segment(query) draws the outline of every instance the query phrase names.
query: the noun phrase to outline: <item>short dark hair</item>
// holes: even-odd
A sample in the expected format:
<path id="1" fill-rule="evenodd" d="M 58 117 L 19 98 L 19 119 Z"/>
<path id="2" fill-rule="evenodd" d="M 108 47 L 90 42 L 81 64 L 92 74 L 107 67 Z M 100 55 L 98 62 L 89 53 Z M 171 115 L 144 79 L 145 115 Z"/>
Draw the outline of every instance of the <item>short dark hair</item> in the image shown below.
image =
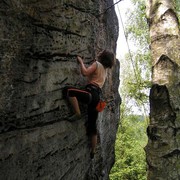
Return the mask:
<path id="1" fill-rule="evenodd" d="M 112 68 L 112 66 L 113 66 L 115 62 L 115 58 L 114 53 L 111 52 L 107 50 L 103 50 L 98 57 L 98 61 L 106 68 Z"/>

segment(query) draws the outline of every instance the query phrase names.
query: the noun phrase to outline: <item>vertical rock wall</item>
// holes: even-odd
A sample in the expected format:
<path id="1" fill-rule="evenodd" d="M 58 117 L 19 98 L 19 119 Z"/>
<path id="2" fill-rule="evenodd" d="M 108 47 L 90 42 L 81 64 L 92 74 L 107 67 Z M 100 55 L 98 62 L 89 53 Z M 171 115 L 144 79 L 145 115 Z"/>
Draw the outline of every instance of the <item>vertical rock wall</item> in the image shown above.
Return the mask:
<path id="1" fill-rule="evenodd" d="M 95 179 L 108 179 L 108 174 L 114 161 L 114 148 L 115 138 L 119 116 L 119 96 L 118 92 L 119 78 L 119 66 L 118 61 L 113 69 L 108 71 L 108 78 L 103 90 L 109 101 L 108 106 L 104 112 L 100 113 L 98 121 L 98 128 L 99 134 L 97 152 L 95 159 L 91 161 L 89 155 L 89 143 L 84 124 L 86 118 L 85 111 L 82 119 L 78 121 L 71 123 L 65 120 L 72 112 L 67 102 L 63 100 L 61 91 L 64 86 L 71 85 L 83 84 L 84 80 L 80 73 L 76 60 L 76 54 L 83 55 L 88 65 L 101 49 L 108 49 L 115 52 L 118 33 L 118 25 L 116 16 L 113 8 L 109 9 L 106 13 L 101 14 L 108 7 L 112 5 L 113 0 L 105 1 L 55 0 L 51 1 L 47 0 L 2 0 L 0 3 L 0 20 L 1 24 L 0 35 L 0 130 L 0 179 L 14 180 L 15 179 L 53 179 L 76 180 Z M 81 106 L 83 111 L 86 107 Z"/>
<path id="2" fill-rule="evenodd" d="M 180 31 L 178 19 L 175 12 L 174 0 L 149 0 L 148 3 L 147 14 L 149 22 L 151 43 L 152 65 L 152 82 L 153 84 L 150 93 L 150 123 L 147 130 L 148 138 L 148 143 L 145 149 L 147 154 L 148 174 L 147 180 L 180 180 L 180 50 Z"/>

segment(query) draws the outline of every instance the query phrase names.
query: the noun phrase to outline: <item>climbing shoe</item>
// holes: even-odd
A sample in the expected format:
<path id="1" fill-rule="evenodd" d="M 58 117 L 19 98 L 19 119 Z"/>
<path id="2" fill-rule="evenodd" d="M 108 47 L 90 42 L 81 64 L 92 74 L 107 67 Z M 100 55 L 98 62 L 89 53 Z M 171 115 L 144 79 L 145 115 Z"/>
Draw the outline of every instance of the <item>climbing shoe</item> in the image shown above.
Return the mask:
<path id="1" fill-rule="evenodd" d="M 75 114 L 73 115 L 67 119 L 68 121 L 72 122 L 80 119 L 81 117 L 81 115 L 79 114 Z"/>

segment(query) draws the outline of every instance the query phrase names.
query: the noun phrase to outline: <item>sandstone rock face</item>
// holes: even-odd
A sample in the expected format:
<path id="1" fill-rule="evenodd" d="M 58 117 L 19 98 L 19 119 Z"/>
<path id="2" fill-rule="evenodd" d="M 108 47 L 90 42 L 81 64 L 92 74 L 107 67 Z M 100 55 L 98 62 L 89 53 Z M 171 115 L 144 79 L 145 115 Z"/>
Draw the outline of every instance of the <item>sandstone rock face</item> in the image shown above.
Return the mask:
<path id="1" fill-rule="evenodd" d="M 180 50 L 180 31 L 178 19 L 175 12 L 174 1 L 156 0 L 152 1 L 150 0 L 148 1 L 147 12 L 150 31 L 151 47 L 152 71 L 152 82 L 153 84 L 150 91 L 150 123 L 147 130 L 148 139 L 148 143 L 145 149 L 146 150 L 148 170 L 147 177 L 148 180 L 180 180 Z"/>
<path id="2" fill-rule="evenodd" d="M 71 85 L 84 84 L 85 82 L 80 74 L 79 68 L 75 58 L 77 54 L 84 56 L 85 63 L 89 64 L 93 58 L 95 58 L 100 49 L 108 49 L 115 52 L 118 33 L 118 27 L 117 20 L 113 7 L 101 15 L 105 10 L 113 4 L 113 0 L 105 1 L 95 1 L 65 0 L 61 1 L 57 0 L 11 0 L 3 1 L 0 2 L 0 19 L 1 23 L 0 36 L 0 116 L 0 179 L 12 180 L 17 179 L 25 179 L 29 180 L 36 179 L 62 179 L 67 180 L 108 179 L 108 175 L 114 161 L 114 146 L 116 133 L 119 117 L 119 104 L 120 100 L 118 92 L 119 78 L 119 66 L 118 61 L 113 69 L 108 71 L 108 77 L 103 90 L 105 96 L 109 101 L 107 108 L 99 114 L 98 123 L 98 130 L 99 134 L 97 152 L 93 161 L 89 158 L 89 140 L 87 136 L 84 124 L 86 119 L 85 106 L 80 105 L 84 115 L 81 120 L 71 123 L 64 119 L 73 114 L 71 108 L 62 97 L 62 88 L 67 85 Z"/>

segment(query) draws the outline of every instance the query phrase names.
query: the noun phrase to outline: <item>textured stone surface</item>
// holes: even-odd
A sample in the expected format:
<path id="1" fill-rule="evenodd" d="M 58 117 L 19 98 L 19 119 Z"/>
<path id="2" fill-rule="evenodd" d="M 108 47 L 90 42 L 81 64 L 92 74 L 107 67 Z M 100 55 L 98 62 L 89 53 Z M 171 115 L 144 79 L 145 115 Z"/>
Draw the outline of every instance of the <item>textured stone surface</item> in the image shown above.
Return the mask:
<path id="1" fill-rule="evenodd" d="M 64 86 L 81 84 L 85 83 L 80 73 L 76 60 L 76 54 L 84 56 L 88 65 L 96 56 L 100 49 L 99 48 L 115 51 L 118 32 L 118 28 L 117 19 L 113 8 L 109 10 L 104 14 L 99 15 L 108 7 L 112 5 L 113 1 L 95 1 L 65 0 L 61 1 L 57 0 L 52 1 L 46 0 L 2 0 L 0 3 L 0 20 L 1 24 L 0 35 L 0 128 L 0 179 L 44 179 L 63 179 L 68 180 L 79 179 L 108 179 L 108 174 L 114 161 L 114 148 L 115 138 L 119 116 L 119 96 L 118 92 L 119 78 L 119 65 L 117 61 L 115 68 L 108 71 L 108 78 L 104 88 L 105 95 L 109 101 L 108 106 L 104 112 L 100 113 L 98 121 L 98 128 L 99 134 L 97 152 L 95 159 L 91 161 L 89 155 L 89 141 L 86 133 L 84 124 L 86 118 L 85 113 L 81 120 L 71 123 L 65 120 L 72 112 L 67 102 L 63 100 L 61 91 Z M 81 105 L 82 110 L 87 108 Z"/>
<path id="2" fill-rule="evenodd" d="M 149 140 L 147 145 L 145 149 L 146 150 L 148 167 L 148 180 L 180 180 L 180 50 L 180 32 L 178 20 L 175 11 L 172 0 L 155 0 L 153 1 L 146 1 L 150 3 L 149 4 L 148 14 L 149 22 L 151 43 L 152 61 L 152 78 L 153 84 L 150 93 L 150 123 L 147 130 Z"/>

